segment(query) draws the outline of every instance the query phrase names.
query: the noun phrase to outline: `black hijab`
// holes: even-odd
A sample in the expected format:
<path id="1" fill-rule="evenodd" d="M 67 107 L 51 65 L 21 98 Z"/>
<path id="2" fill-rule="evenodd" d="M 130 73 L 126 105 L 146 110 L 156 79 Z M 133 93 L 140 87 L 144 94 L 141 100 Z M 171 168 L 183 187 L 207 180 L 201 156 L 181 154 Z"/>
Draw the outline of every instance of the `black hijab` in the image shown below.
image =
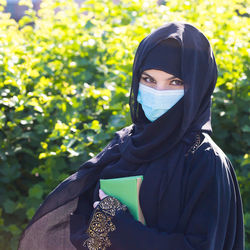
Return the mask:
<path id="1" fill-rule="evenodd" d="M 138 48 L 134 59 L 132 85 L 130 95 L 130 105 L 133 124 L 117 132 L 115 137 L 107 147 L 99 154 L 82 165 L 78 171 L 63 182 L 49 195 L 38 210 L 26 229 L 20 242 L 19 249 L 31 249 L 38 244 L 49 246 L 54 249 L 74 249 L 69 240 L 69 226 L 71 221 L 69 213 L 82 219 L 74 219 L 75 224 L 80 223 L 79 227 L 82 235 L 85 234 L 93 208 L 92 207 L 93 202 L 98 199 L 99 179 L 141 175 L 145 175 L 140 192 L 140 202 L 147 226 L 170 232 L 176 227 L 180 219 L 179 215 L 184 206 L 182 198 L 178 199 L 178 195 L 184 192 L 186 180 L 185 155 L 194 142 L 197 134 L 204 132 L 211 133 L 211 97 L 217 78 L 217 68 L 213 53 L 209 43 L 205 36 L 197 29 L 190 24 L 173 22 L 159 28 L 143 39 Z M 137 96 L 142 64 L 147 54 L 159 43 L 169 38 L 177 40 L 181 48 L 181 72 L 185 93 L 183 98 L 172 108 L 154 122 L 149 122 L 146 118 L 140 105 L 137 101 Z M 175 204 L 169 204 L 170 199 L 175 200 Z M 189 218 L 190 210 L 183 217 Z M 180 227 L 185 227 L 184 218 Z"/>
<path id="2" fill-rule="evenodd" d="M 135 56 L 133 71 L 133 77 L 130 98 L 130 103 L 132 120 L 135 125 L 136 135 L 128 138 L 124 146 L 128 149 L 124 155 L 128 159 L 141 160 L 143 154 L 144 161 L 149 161 L 157 158 L 164 154 L 180 142 L 184 135 L 192 131 L 202 131 L 211 132 L 211 96 L 214 89 L 217 78 L 217 68 L 213 53 L 207 38 L 198 30 L 189 24 L 177 23 L 170 23 L 158 29 L 143 39 L 139 46 Z M 179 42 L 182 51 L 181 56 L 181 77 L 184 82 L 184 86 L 185 94 L 183 99 L 179 102 L 168 112 L 159 119 L 152 123 L 146 123 L 144 113 L 142 112 L 141 105 L 137 102 L 138 86 L 140 78 L 140 68 L 143 61 L 147 54 L 159 43 L 170 38 L 175 39 Z M 157 136 L 155 133 L 157 130 Z"/>

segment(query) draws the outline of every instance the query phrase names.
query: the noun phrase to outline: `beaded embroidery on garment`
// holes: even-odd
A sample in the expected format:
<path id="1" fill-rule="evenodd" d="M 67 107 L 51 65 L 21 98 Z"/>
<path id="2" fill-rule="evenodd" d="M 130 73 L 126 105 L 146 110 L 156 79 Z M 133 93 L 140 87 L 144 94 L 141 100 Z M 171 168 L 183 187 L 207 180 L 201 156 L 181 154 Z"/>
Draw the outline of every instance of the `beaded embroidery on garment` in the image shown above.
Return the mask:
<path id="1" fill-rule="evenodd" d="M 90 250 L 105 250 L 106 248 L 111 246 L 111 243 L 108 235 L 110 231 L 111 232 L 116 230 L 116 226 L 112 223 L 112 219 L 119 210 L 127 211 L 127 207 L 120 202 L 120 201 L 113 197 L 109 196 L 108 196 L 101 200 L 100 202 L 96 208 L 92 217 L 87 233 L 90 237 L 82 244 Z"/>
<path id="2" fill-rule="evenodd" d="M 190 153 L 194 154 L 196 150 L 197 150 L 201 143 L 201 138 L 199 134 L 197 134 L 196 137 L 194 144 L 191 146 L 185 155 L 186 156 Z"/>

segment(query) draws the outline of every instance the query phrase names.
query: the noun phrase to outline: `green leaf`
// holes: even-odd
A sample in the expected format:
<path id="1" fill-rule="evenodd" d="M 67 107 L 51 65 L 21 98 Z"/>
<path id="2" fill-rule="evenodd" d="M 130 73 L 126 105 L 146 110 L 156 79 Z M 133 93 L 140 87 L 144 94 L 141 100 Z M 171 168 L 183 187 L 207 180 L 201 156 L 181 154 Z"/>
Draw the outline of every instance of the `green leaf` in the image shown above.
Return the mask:
<path id="1" fill-rule="evenodd" d="M 8 199 L 3 203 L 4 210 L 7 214 L 11 214 L 15 211 L 16 207 L 15 201 L 14 203 L 12 200 Z"/>
<path id="2" fill-rule="evenodd" d="M 29 208 L 26 212 L 27 217 L 30 221 L 31 220 L 35 213 L 35 208 L 31 207 L 33 208 Z"/>
<path id="3" fill-rule="evenodd" d="M 15 236 L 16 235 L 20 235 L 21 231 L 20 228 L 19 228 L 14 224 L 12 224 L 8 226 L 8 230 L 11 234 Z"/>
<path id="4" fill-rule="evenodd" d="M 30 8 L 33 8 L 33 4 L 31 0 L 19 0 L 18 5 L 21 6 L 26 6 Z"/>
<path id="5" fill-rule="evenodd" d="M 33 186 L 29 189 L 29 197 L 34 198 L 40 199 L 42 197 L 43 193 L 43 189 L 41 185 L 37 184 Z"/>
<path id="6" fill-rule="evenodd" d="M 5 0 L 0 0 L 0 5 L 5 6 L 7 5 L 7 1 Z"/>
<path id="7" fill-rule="evenodd" d="M 246 125 L 243 126 L 242 129 L 243 132 L 248 132 L 249 134 L 250 130 L 250 126 L 246 124 Z"/>

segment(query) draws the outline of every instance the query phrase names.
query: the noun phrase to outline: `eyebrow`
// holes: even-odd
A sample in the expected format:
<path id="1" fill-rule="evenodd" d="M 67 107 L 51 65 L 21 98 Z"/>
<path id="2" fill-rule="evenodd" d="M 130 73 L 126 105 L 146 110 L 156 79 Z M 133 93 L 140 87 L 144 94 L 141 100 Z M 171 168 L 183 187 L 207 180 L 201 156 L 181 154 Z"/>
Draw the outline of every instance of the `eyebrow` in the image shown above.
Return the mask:
<path id="1" fill-rule="evenodd" d="M 178 79 L 182 81 L 181 79 L 173 75 L 173 76 L 170 77 L 165 80 L 167 80 Z M 154 77 L 149 74 L 145 72 L 142 73 L 143 76 L 143 74 L 146 75 L 154 80 L 155 80 Z"/>

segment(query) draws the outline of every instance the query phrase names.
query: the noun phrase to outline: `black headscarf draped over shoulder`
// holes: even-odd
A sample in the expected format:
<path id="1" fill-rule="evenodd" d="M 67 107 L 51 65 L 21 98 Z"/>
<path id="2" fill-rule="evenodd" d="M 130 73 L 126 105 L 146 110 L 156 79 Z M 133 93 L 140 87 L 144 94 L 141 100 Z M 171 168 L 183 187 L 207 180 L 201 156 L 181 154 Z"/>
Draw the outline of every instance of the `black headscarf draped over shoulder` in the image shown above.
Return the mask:
<path id="1" fill-rule="evenodd" d="M 133 124 L 117 132 L 114 138 L 101 153 L 83 164 L 77 172 L 70 176 L 60 184 L 49 194 L 32 219 L 23 234 L 19 246 L 19 250 L 48 249 L 58 250 L 87 249 L 83 246 L 85 241 L 89 236 L 87 231 L 93 210 L 93 202 L 98 200 L 99 179 L 104 179 L 130 176 L 143 175 L 143 181 L 140 190 L 139 196 L 141 208 L 146 222 L 146 226 L 142 225 L 125 212 L 113 218 L 115 229 L 102 239 L 112 243 L 110 249 L 141 249 L 146 250 L 157 249 L 208 250 L 212 249 L 243 250 L 243 230 L 242 207 L 238 184 L 231 163 L 209 136 L 212 131 L 211 124 L 211 96 L 214 89 L 217 77 L 217 68 L 213 53 L 209 43 L 205 36 L 197 29 L 188 23 L 173 22 L 159 28 L 142 40 L 136 52 L 133 68 L 133 74 L 130 98 L 130 105 Z M 181 76 L 184 83 L 185 95 L 170 110 L 153 122 L 147 120 L 137 99 L 142 63 L 149 52 L 162 41 L 170 38 L 177 40 L 181 48 Z"/>

